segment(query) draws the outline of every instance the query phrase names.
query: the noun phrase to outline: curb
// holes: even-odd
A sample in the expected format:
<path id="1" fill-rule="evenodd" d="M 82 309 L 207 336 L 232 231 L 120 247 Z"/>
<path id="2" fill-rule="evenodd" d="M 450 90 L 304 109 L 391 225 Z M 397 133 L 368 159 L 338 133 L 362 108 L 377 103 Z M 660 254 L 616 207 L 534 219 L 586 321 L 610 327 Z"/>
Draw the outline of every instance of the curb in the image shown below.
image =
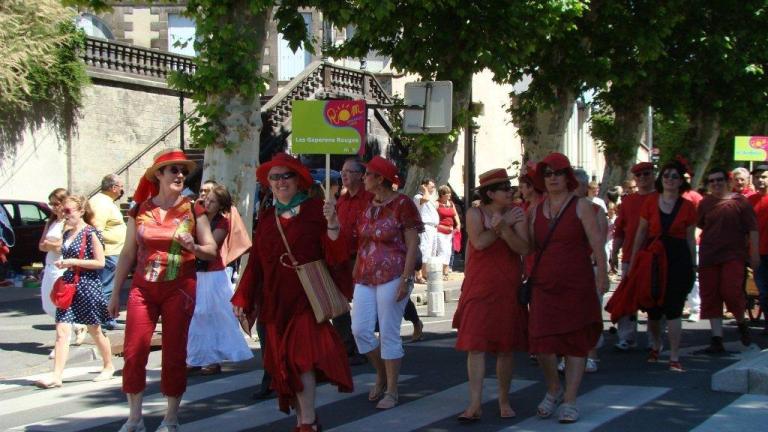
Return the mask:
<path id="1" fill-rule="evenodd" d="M 768 349 L 760 351 L 745 352 L 743 359 L 713 374 L 711 380 L 711 389 L 714 391 L 748 394 L 761 394 L 768 395 Z"/>

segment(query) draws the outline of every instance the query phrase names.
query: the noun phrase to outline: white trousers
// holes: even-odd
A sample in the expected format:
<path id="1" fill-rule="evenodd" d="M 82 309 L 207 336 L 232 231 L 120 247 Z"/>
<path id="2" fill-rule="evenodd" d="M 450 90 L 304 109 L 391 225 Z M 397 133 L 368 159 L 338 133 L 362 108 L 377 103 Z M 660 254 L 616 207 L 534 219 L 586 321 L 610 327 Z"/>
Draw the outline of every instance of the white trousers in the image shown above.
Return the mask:
<path id="1" fill-rule="evenodd" d="M 403 358 L 404 354 L 400 332 L 403 315 L 409 297 L 407 294 L 401 301 L 396 301 L 400 277 L 380 285 L 374 286 L 359 284 L 355 285 L 351 315 L 352 323 L 352 332 L 359 352 L 365 354 L 374 350 L 381 344 L 381 358 L 387 360 Z M 377 319 L 379 324 L 379 339 L 375 334 Z"/>
<path id="2" fill-rule="evenodd" d="M 437 247 L 436 242 L 437 230 L 436 226 L 424 224 L 424 232 L 419 234 L 419 246 L 422 256 L 423 263 L 427 263 L 431 257 L 436 256 L 436 251 Z"/>

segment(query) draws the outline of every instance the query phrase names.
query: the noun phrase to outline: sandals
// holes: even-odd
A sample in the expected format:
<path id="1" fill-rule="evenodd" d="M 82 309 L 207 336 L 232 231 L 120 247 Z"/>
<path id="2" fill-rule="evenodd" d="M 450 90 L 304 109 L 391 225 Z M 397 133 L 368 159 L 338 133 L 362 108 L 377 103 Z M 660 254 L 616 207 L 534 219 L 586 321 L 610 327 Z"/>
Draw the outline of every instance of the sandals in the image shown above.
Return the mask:
<path id="1" fill-rule="evenodd" d="M 383 397 L 375 407 L 380 410 L 385 410 L 393 408 L 397 405 L 398 401 L 398 395 L 394 393 L 385 392 Z"/>
<path id="2" fill-rule="evenodd" d="M 386 384 L 379 386 L 378 385 L 374 385 L 369 392 L 368 399 L 371 402 L 376 402 L 380 400 L 385 393 L 386 388 Z"/>
<path id="3" fill-rule="evenodd" d="M 209 376 L 219 374 L 222 372 L 221 365 L 219 364 L 214 364 L 206 366 L 205 366 L 200 369 L 200 375 L 207 376 Z"/>
<path id="4" fill-rule="evenodd" d="M 564 403 L 560 405 L 559 411 L 558 418 L 559 423 L 567 424 L 576 422 L 579 418 L 580 414 L 578 409 L 574 403 Z"/>
<path id="5" fill-rule="evenodd" d="M 164 420 L 163 420 L 159 426 L 156 430 L 156 432 L 177 432 L 180 430 L 180 426 L 178 422 L 178 421 L 171 423 Z"/>
<path id="6" fill-rule="evenodd" d="M 556 395 L 552 395 L 547 392 L 544 398 L 537 408 L 537 416 L 543 419 L 551 417 L 556 410 L 557 406 L 561 404 L 563 400 L 564 394 L 562 388 Z"/>
<path id="7" fill-rule="evenodd" d="M 504 408 L 500 407 L 499 416 L 501 419 L 508 419 L 515 418 L 516 416 L 516 412 L 510 407 L 508 406 Z"/>
<path id="8" fill-rule="evenodd" d="M 481 412 L 482 411 L 478 410 L 472 414 L 468 414 L 466 410 L 460 415 L 457 417 L 457 421 L 464 424 L 473 423 L 479 421 L 481 418 Z"/>
<path id="9" fill-rule="evenodd" d="M 647 358 L 647 362 L 650 363 L 654 363 L 658 362 L 660 353 L 660 351 L 655 349 L 651 349 Z"/>
<path id="10" fill-rule="evenodd" d="M 41 389 L 50 389 L 62 387 L 63 383 L 60 381 L 47 381 L 39 380 L 34 383 L 35 386 Z"/>
<path id="11" fill-rule="evenodd" d="M 427 280 L 424 278 L 419 276 L 414 279 L 414 283 L 417 284 L 427 284 Z"/>
<path id="12" fill-rule="evenodd" d="M 115 371 L 114 367 L 110 369 L 104 368 L 93 380 L 94 382 L 98 382 L 105 381 L 109 380 L 113 378 Z"/>
<path id="13" fill-rule="evenodd" d="M 669 366 L 669 370 L 673 372 L 685 372 L 685 370 L 680 362 L 681 361 L 671 361 L 670 359 Z"/>
<path id="14" fill-rule="evenodd" d="M 124 424 L 118 432 L 146 432 L 146 428 L 142 418 L 138 423 L 131 423 L 128 421 Z"/>

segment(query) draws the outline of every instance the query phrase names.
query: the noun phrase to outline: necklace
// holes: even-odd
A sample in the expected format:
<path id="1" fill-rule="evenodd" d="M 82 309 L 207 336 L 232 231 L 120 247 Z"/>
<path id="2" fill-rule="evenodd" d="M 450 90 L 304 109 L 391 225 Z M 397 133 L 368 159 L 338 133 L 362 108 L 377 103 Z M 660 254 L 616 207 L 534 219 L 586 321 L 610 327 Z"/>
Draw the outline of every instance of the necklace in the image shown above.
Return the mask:
<path id="1" fill-rule="evenodd" d="M 567 202 L 570 202 L 570 195 L 569 195 L 559 203 L 557 211 L 553 213 L 553 205 L 551 197 L 547 199 L 547 204 L 549 204 L 549 216 L 550 216 L 548 224 L 550 229 L 552 229 L 559 219 L 563 210 L 564 210 Z"/>

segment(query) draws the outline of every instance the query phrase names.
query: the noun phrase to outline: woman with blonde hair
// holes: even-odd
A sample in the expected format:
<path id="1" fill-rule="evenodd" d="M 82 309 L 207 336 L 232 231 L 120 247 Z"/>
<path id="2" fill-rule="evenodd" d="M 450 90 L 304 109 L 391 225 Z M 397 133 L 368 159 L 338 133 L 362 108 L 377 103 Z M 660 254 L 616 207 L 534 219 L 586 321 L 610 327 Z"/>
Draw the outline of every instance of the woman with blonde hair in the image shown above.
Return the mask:
<path id="1" fill-rule="evenodd" d="M 84 324 L 101 354 L 103 365 L 102 370 L 93 381 L 103 381 L 112 378 L 114 369 L 109 341 L 101 331 L 100 326 L 108 320 L 107 306 L 101 290 L 101 282 L 98 270 L 104 267 L 104 250 L 100 232 L 89 224 L 92 217 L 87 200 L 81 196 L 68 196 L 61 201 L 61 213 L 64 217 L 65 227 L 61 249 L 62 257 L 55 262 L 55 267 L 65 270 L 63 276 L 65 282 L 70 283 L 76 282 L 76 290 L 71 305 L 65 309 L 56 308 L 56 338 L 54 364 L 52 379 L 36 381 L 35 385 L 44 389 L 61 387 L 64 368 L 68 357 L 70 333 L 73 324 Z"/>

